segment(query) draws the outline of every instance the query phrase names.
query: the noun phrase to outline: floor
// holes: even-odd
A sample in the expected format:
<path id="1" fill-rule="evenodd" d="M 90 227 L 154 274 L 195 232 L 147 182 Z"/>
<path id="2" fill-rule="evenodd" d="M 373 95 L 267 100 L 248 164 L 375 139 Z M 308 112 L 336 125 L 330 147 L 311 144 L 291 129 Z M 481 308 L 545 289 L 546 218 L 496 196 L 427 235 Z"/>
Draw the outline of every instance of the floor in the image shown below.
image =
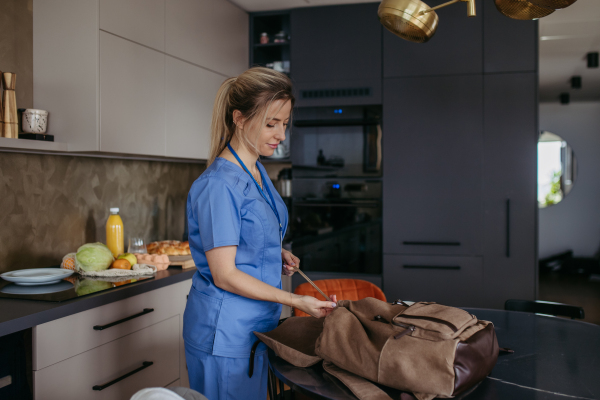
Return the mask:
<path id="1" fill-rule="evenodd" d="M 585 313 L 585 317 L 584 321 L 600 325 L 600 276 L 593 274 L 591 278 L 584 275 L 576 274 L 560 274 L 555 272 L 540 273 L 539 282 L 539 300 L 550 301 L 564 303 L 583 307 Z"/>

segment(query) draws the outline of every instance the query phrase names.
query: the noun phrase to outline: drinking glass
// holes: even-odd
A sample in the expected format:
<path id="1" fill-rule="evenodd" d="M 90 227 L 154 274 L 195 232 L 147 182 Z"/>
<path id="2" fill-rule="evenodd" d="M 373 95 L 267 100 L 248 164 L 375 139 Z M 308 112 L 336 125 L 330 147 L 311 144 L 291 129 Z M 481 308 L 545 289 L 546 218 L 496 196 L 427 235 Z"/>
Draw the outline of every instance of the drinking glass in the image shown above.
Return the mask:
<path id="1" fill-rule="evenodd" d="M 147 250 L 146 245 L 143 238 L 139 237 L 130 237 L 129 240 L 128 253 L 132 253 L 145 254 L 147 253 Z"/>

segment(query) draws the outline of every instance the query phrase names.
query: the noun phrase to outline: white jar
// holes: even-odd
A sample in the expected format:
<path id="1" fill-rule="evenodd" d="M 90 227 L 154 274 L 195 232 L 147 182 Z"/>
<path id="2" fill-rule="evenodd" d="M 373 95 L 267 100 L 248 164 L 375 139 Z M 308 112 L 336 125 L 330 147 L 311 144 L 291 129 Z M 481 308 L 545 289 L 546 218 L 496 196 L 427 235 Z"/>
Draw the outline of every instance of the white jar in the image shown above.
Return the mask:
<path id="1" fill-rule="evenodd" d="M 22 115 L 22 126 L 23 132 L 28 133 L 34 133 L 43 134 L 47 131 L 48 111 L 35 109 L 26 109 Z"/>

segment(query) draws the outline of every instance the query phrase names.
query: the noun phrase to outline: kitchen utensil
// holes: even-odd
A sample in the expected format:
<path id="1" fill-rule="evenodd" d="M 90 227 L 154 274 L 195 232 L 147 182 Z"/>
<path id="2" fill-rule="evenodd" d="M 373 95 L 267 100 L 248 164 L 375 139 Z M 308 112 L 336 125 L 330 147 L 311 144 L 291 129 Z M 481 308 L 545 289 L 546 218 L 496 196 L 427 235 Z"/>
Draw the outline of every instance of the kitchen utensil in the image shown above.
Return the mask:
<path id="1" fill-rule="evenodd" d="M 75 271 L 59 268 L 36 268 L 32 269 L 25 269 L 7 272 L 0 275 L 3 279 L 17 284 L 26 286 L 41 285 L 47 285 L 57 283 L 63 279 L 72 275 Z"/>
<path id="2" fill-rule="evenodd" d="M 191 255 L 186 255 L 188 256 L 168 256 L 169 260 L 169 265 L 172 266 L 180 266 L 183 268 L 181 269 L 195 268 L 195 263 Z"/>
<path id="3" fill-rule="evenodd" d="M 468 16 L 472 17 L 476 15 L 475 4 L 475 0 L 452 0 L 448 2 L 432 8 L 420 0 L 383 0 L 379 6 L 378 10 L 378 14 L 381 24 L 392 33 L 406 40 L 418 43 L 423 43 L 428 41 L 435 34 L 439 20 L 435 10 L 461 1 L 468 2 Z"/>
<path id="4" fill-rule="evenodd" d="M 555 10 L 551 8 L 540 6 L 526 0 L 495 0 L 495 3 L 497 10 L 507 17 L 518 20 L 532 20 L 541 18 L 552 14 Z"/>
<path id="5" fill-rule="evenodd" d="M 16 73 L 4 72 L 2 75 L 2 79 L 4 88 L 3 97 L 3 136 L 9 138 L 18 138 L 18 122 L 16 98 L 15 88 L 16 84 Z"/>
<path id="6" fill-rule="evenodd" d="M 129 243 L 127 252 L 129 253 L 138 254 L 136 253 L 143 254 L 147 254 L 147 248 L 145 244 L 144 239 L 140 237 L 130 237 L 129 239 Z"/>
<path id="7" fill-rule="evenodd" d="M 298 267 L 292 269 L 295 271 L 296 271 L 309 283 L 328 301 L 332 302 L 331 298 L 325 294 L 322 290 L 315 285 L 313 281 L 304 274 Z"/>
<path id="8" fill-rule="evenodd" d="M 23 132 L 27 133 L 31 133 L 42 134 L 46 132 L 47 128 L 48 115 L 48 111 L 35 109 L 26 109 L 22 115 L 22 126 Z"/>

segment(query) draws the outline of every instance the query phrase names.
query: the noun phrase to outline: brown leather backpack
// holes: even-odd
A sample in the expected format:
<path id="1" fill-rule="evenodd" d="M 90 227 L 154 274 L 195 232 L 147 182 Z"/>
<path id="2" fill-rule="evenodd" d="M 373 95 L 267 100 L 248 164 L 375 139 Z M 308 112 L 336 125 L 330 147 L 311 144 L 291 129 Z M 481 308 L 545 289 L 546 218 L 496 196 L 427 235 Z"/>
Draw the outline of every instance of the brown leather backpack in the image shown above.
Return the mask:
<path id="1" fill-rule="evenodd" d="M 456 396 L 484 379 L 491 371 L 496 363 L 499 350 L 492 322 L 479 320 L 473 315 L 463 310 L 434 303 L 419 302 L 409 306 L 403 302 L 387 303 L 371 298 L 357 301 L 342 300 L 338 302 L 338 306 L 327 318 L 299 317 L 289 318 L 270 333 L 254 333 L 279 356 L 294 365 L 302 367 L 313 365 L 322 360 L 324 369 L 342 381 L 360 399 L 385 399 L 387 395 L 370 381 L 404 391 L 411 392 L 420 400 Z"/>

